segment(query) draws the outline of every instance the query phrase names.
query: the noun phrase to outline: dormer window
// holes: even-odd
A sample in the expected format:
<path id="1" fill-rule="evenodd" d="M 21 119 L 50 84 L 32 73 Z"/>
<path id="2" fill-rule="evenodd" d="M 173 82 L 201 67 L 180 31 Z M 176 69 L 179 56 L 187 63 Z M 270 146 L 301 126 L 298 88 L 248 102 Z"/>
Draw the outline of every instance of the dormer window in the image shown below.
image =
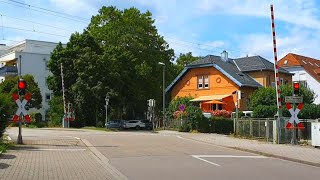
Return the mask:
<path id="1" fill-rule="evenodd" d="M 288 62 L 288 60 L 285 60 L 284 62 L 285 66 Z"/>

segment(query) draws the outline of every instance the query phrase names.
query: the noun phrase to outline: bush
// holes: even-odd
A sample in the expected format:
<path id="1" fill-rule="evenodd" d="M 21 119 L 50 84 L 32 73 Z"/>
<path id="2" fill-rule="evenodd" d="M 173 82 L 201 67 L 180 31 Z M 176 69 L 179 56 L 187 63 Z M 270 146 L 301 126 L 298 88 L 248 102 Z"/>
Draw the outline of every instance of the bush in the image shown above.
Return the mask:
<path id="1" fill-rule="evenodd" d="M 257 105 L 257 106 L 253 108 L 253 117 L 258 118 L 273 118 L 277 111 L 277 107 L 273 105 Z"/>
<path id="2" fill-rule="evenodd" d="M 200 123 L 198 131 L 204 133 L 213 133 L 224 134 L 228 134 L 233 133 L 233 120 L 229 119 L 230 118 L 218 117 L 214 117 L 210 118 L 205 118 L 205 120 Z"/>
<path id="3" fill-rule="evenodd" d="M 306 119 L 313 119 L 320 118 L 320 105 L 312 104 L 305 104 L 303 108 L 299 114 L 298 115 L 299 118 Z"/>
<path id="4" fill-rule="evenodd" d="M 231 111 L 221 110 L 212 110 L 208 111 L 205 111 L 211 113 L 212 116 L 215 117 L 221 117 L 230 118 L 231 116 L 232 111 L 231 113 Z"/>

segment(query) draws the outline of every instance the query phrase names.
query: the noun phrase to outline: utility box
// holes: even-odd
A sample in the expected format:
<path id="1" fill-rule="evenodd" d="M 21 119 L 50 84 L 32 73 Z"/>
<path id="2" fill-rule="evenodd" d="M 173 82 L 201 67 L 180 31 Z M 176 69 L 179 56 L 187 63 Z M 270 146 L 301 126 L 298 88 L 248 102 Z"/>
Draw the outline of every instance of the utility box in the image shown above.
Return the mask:
<path id="1" fill-rule="evenodd" d="M 320 147 L 320 122 L 312 122 L 311 125 L 311 134 L 312 146 L 319 147 Z"/>

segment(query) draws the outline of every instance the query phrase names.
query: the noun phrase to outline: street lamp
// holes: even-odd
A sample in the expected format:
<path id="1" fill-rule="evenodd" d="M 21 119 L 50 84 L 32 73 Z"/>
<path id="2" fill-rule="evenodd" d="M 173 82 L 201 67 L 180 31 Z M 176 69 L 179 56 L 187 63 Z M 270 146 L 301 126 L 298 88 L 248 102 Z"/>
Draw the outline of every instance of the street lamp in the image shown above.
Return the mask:
<path id="1" fill-rule="evenodd" d="M 105 100 L 106 105 L 105 103 L 106 113 L 105 122 L 105 126 L 107 129 L 107 110 L 109 101 L 109 97 L 110 98 L 108 94 L 107 93 Z"/>
<path id="2" fill-rule="evenodd" d="M 161 62 L 158 62 L 158 64 L 163 66 L 163 127 L 165 130 L 165 63 Z"/>

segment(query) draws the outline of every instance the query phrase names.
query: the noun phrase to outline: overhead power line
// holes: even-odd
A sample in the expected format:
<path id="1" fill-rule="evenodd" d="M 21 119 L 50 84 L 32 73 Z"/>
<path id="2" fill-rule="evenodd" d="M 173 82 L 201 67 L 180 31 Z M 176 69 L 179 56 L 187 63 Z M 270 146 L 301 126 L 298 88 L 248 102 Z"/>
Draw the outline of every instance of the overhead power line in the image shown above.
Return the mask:
<path id="1" fill-rule="evenodd" d="M 23 3 L 15 1 L 10 0 L 4 1 L 0 1 L 0 2 L 13 5 L 19 7 L 34 11 L 42 13 L 48 15 L 48 14 L 57 17 L 59 17 L 67 19 L 78 22 L 85 24 L 88 24 L 90 20 L 90 19 L 83 18 L 81 17 L 75 16 L 60 12 L 56 11 L 49 10 L 44 8 L 38 7 Z"/>
<path id="2" fill-rule="evenodd" d="M 82 20 L 89 21 L 90 19 L 82 17 L 76 16 L 69 14 L 56 11 L 55 11 L 48 9 L 40 7 L 35 6 L 28 4 L 20 2 L 13 0 L 6 0 L 8 1 L 23 5 L 29 7 L 31 7 L 39 9 L 50 12 L 55 13 L 61 15 L 61 14 L 67 16 L 74 18 L 80 19 Z"/>
<path id="3" fill-rule="evenodd" d="M 59 27 L 46 24 L 40 23 L 33 21 L 28 20 L 14 17 L 2 14 L 0 14 L 1 16 L 6 17 L 8 18 L 17 20 L 31 23 L 36 24 L 42 26 L 44 26 L 60 30 L 64 31 L 71 32 L 71 33 L 75 31 L 72 31 L 72 30 Z"/>
<path id="4" fill-rule="evenodd" d="M 58 34 L 43 32 L 35 30 L 26 29 L 14 27 L 6 26 L 1 26 L 4 28 L 8 29 L 12 29 L 22 31 L 32 32 L 36 33 L 49 35 L 54 36 L 64 37 L 68 38 L 68 36 Z"/>

